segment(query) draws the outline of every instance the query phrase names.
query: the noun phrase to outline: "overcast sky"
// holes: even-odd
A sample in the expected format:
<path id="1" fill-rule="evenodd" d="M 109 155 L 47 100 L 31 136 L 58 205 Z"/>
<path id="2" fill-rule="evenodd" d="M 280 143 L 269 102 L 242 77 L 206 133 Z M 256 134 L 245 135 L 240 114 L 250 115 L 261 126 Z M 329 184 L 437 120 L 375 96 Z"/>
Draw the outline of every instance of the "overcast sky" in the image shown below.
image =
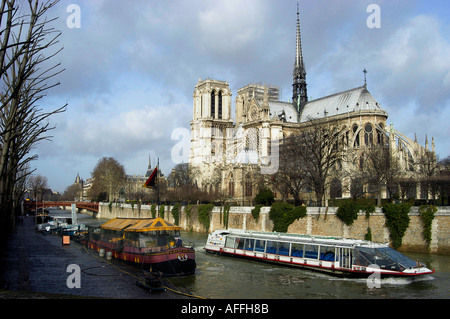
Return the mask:
<path id="1" fill-rule="evenodd" d="M 57 58 L 65 70 L 59 77 L 60 85 L 49 92 L 41 107 L 50 109 L 68 103 L 67 111 L 51 118 L 50 122 L 56 126 L 52 140 L 42 142 L 33 150 L 40 158 L 31 164 L 37 173 L 48 178 L 50 188 L 61 192 L 74 181 L 78 172 L 83 180 L 88 178 L 99 159 L 106 156 L 116 158 L 125 168 L 127 174 L 145 174 L 149 155 L 154 163 L 159 156 L 163 173 L 168 174 L 175 164 L 171 158 L 171 150 L 177 142 L 170 139 L 176 128 L 188 128 L 192 115 L 192 95 L 198 79 L 211 78 L 228 81 L 233 94 L 232 113 L 237 90 L 250 83 L 259 82 L 280 86 L 285 101 L 291 98 L 296 29 L 296 0 L 166 0 L 108 0 L 76 1 L 60 1 L 51 13 L 60 19 L 53 25 L 62 31 L 61 44 L 64 48 Z M 307 73 L 309 100 L 364 85 L 362 69 L 367 69 L 368 90 L 389 114 L 388 124 L 393 123 L 396 129 L 414 140 L 415 133 L 423 146 L 427 134 L 430 143 L 434 135 L 437 153 L 442 159 L 450 154 L 450 2 L 446 0 L 409 0 L 405 1 L 357 0 L 301 0 L 300 9 L 303 54 Z M 366 21 L 373 12 L 366 12 L 369 4 L 377 4 L 381 10 L 380 28 L 369 28 Z M 75 11 L 66 12 L 70 4 L 80 5 L 81 28 L 70 28 L 66 21 Z"/>

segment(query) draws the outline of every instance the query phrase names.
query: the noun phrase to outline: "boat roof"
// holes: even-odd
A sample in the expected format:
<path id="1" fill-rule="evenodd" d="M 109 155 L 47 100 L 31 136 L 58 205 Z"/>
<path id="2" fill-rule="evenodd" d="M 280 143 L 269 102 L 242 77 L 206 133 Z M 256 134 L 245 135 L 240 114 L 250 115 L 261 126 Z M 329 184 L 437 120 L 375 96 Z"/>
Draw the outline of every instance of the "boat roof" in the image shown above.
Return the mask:
<path id="1" fill-rule="evenodd" d="M 181 230 L 181 226 L 178 226 L 167 221 L 159 217 L 155 218 L 124 218 L 118 217 L 108 221 L 100 226 L 103 229 L 114 230 L 118 231 L 141 232 L 155 231 L 168 230 Z"/>
<path id="2" fill-rule="evenodd" d="M 369 247 L 374 248 L 387 246 L 385 244 L 372 242 L 364 240 L 356 239 L 352 239 L 335 236 L 326 236 L 310 235 L 286 233 L 271 232 L 253 231 L 247 231 L 239 229 L 229 229 L 227 230 L 217 230 L 216 233 L 223 234 L 228 234 L 236 236 L 254 238 L 258 238 L 266 240 L 286 241 L 291 242 L 305 243 L 346 247 L 358 246 Z"/>

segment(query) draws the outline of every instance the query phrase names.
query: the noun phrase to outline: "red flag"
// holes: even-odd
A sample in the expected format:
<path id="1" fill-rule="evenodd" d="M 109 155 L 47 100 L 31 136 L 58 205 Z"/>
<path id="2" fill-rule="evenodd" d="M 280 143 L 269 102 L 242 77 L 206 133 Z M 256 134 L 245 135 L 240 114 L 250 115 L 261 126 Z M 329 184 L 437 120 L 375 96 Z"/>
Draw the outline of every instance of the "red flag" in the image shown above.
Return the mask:
<path id="1" fill-rule="evenodd" d="M 143 186 L 143 187 L 152 189 L 157 187 L 157 176 L 158 166 L 156 166 L 153 172 L 152 172 L 150 176 Z"/>

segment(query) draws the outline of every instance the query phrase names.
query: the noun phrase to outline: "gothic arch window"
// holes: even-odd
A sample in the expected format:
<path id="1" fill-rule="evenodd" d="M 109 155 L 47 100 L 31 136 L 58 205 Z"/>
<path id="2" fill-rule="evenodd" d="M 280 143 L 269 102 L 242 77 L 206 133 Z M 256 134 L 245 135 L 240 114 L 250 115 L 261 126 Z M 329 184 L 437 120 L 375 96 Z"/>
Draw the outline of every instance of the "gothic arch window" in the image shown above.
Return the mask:
<path id="1" fill-rule="evenodd" d="M 406 169 L 409 171 L 413 172 L 414 170 L 414 160 L 412 155 L 410 151 L 405 146 L 407 154 L 406 157 Z"/>
<path id="2" fill-rule="evenodd" d="M 218 118 L 221 119 L 222 119 L 222 91 L 219 91 L 218 98 Z"/>
<path id="3" fill-rule="evenodd" d="M 251 197 L 252 195 L 252 182 L 251 175 L 249 172 L 246 176 L 245 189 L 245 196 L 247 197 Z"/>
<path id="4" fill-rule="evenodd" d="M 371 124 L 366 124 L 364 128 L 364 138 L 365 144 L 366 146 L 370 146 L 373 145 L 373 128 Z"/>
<path id="5" fill-rule="evenodd" d="M 348 146 L 349 144 L 349 130 L 345 130 L 345 132 L 342 136 L 342 145 L 344 146 Z"/>
<path id="6" fill-rule="evenodd" d="M 214 118 L 215 116 L 215 90 L 212 90 L 211 93 L 211 117 Z"/>
<path id="7" fill-rule="evenodd" d="M 377 142 L 379 145 L 383 145 L 384 143 L 384 133 L 379 129 L 376 130 L 377 134 Z"/>
<path id="8" fill-rule="evenodd" d="M 334 199 L 335 198 L 341 198 L 342 196 L 342 184 L 340 179 L 336 178 L 334 178 L 331 183 L 330 188 L 330 197 Z"/>
<path id="9" fill-rule="evenodd" d="M 234 197 L 234 182 L 233 175 L 234 174 L 230 173 L 228 187 L 228 193 L 230 197 Z"/>
<path id="10" fill-rule="evenodd" d="M 356 135 L 354 142 L 354 148 L 359 148 L 360 146 L 360 135 L 358 131 L 358 125 L 355 124 L 353 127 L 353 134 L 357 134 Z"/>

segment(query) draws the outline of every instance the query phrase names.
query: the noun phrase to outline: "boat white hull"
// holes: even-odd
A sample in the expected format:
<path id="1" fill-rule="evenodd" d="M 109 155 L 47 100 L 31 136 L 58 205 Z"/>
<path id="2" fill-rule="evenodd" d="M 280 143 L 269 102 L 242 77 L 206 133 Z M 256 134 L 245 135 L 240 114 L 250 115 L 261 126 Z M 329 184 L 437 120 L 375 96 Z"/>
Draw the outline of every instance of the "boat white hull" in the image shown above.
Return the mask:
<path id="1" fill-rule="evenodd" d="M 264 262 L 274 263 L 287 266 L 303 268 L 326 273 L 336 276 L 343 277 L 366 278 L 376 272 L 379 272 L 381 278 L 396 277 L 415 277 L 427 274 L 432 274 L 435 270 L 430 270 L 424 267 L 411 269 L 407 269 L 404 271 L 394 271 L 383 269 L 358 266 L 353 265 L 351 268 L 340 267 L 340 262 L 328 261 L 283 255 L 273 254 L 262 252 L 248 251 L 243 249 L 227 248 L 222 246 L 206 244 L 204 248 L 208 253 L 216 253 L 222 255 L 252 259 Z"/>

